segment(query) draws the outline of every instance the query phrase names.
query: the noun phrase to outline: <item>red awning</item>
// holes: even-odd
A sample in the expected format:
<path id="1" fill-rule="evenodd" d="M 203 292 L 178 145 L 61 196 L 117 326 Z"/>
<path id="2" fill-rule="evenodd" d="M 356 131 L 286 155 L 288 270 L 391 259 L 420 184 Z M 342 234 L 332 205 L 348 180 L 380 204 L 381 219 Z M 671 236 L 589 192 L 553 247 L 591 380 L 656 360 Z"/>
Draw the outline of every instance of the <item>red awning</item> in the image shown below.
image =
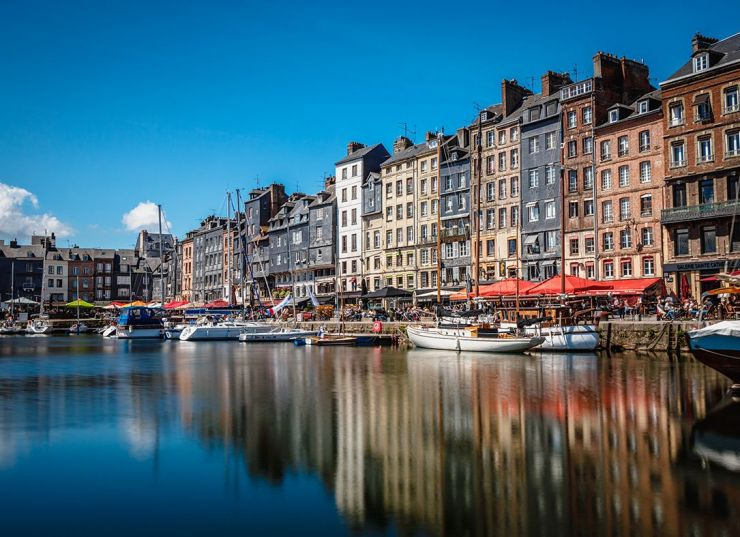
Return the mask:
<path id="1" fill-rule="evenodd" d="M 719 281 L 718 275 L 711 275 L 700 279 L 701 282 L 706 282 Z M 737 270 L 730 273 L 729 276 L 734 277 L 736 277 L 740 276 L 740 270 Z"/>
<path id="2" fill-rule="evenodd" d="M 575 276 L 565 275 L 565 288 L 564 290 L 566 295 L 574 295 L 597 290 L 609 289 L 610 285 L 606 283 L 596 281 L 582 278 Z M 523 294 L 528 295 L 558 295 L 562 294 L 563 288 L 561 276 L 557 275 L 530 288 Z"/>
<path id="3" fill-rule="evenodd" d="M 170 310 L 171 309 L 176 309 L 184 305 L 188 304 L 188 301 L 172 301 L 164 305 L 164 309 Z"/>
<path id="4" fill-rule="evenodd" d="M 648 278 L 628 279 L 616 280 L 612 282 L 608 282 L 609 289 L 600 289 L 591 291 L 593 294 L 603 296 L 608 294 L 624 296 L 629 295 L 641 295 L 651 293 L 662 294 L 666 294 L 665 286 L 662 278 Z"/>
<path id="5" fill-rule="evenodd" d="M 205 308 L 210 309 L 229 308 L 230 304 L 224 300 L 220 299 L 219 300 L 215 300 L 205 305 Z"/>
<path id="6" fill-rule="evenodd" d="M 480 297 L 491 297 L 514 296 L 518 293 L 523 295 L 528 290 L 539 284 L 525 280 L 514 278 L 508 278 L 500 281 L 480 288 Z"/>

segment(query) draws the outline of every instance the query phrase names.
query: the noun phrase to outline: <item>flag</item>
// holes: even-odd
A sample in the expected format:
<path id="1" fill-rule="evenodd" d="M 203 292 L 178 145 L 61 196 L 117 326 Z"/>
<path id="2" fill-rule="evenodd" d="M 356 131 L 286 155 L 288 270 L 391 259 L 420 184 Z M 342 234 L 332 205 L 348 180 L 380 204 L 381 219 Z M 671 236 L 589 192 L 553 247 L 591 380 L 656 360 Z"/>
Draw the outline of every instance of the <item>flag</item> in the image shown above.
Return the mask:
<path id="1" fill-rule="evenodd" d="M 287 306 L 292 302 L 292 298 L 291 294 L 288 294 L 281 302 L 272 308 L 272 312 L 274 316 L 275 315 L 278 314 L 281 310 Z"/>
<path id="2" fill-rule="evenodd" d="M 309 297 L 313 306 L 318 307 L 319 306 L 319 302 L 316 296 L 315 295 L 312 287 L 309 287 L 308 290 Z"/>

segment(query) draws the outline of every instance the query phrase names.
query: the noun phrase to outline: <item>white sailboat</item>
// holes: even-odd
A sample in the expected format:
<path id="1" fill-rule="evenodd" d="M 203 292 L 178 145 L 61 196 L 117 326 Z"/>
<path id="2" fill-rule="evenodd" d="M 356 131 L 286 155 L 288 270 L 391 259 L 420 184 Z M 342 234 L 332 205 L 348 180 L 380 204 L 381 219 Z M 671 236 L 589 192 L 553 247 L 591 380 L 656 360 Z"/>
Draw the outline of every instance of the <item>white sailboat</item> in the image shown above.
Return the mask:
<path id="1" fill-rule="evenodd" d="M 240 334 L 239 341 L 244 342 L 283 342 L 292 341 L 297 338 L 303 338 L 315 336 L 317 332 L 293 328 L 276 328 L 266 332 L 249 332 L 245 331 Z"/>
<path id="2" fill-rule="evenodd" d="M 407 331 L 410 340 L 417 347 L 440 350 L 465 351 L 498 353 L 523 352 L 541 344 L 545 339 L 540 336 L 532 336 L 518 337 L 503 333 L 486 335 L 478 334 L 477 328 L 424 328 L 416 326 L 408 326 Z"/>

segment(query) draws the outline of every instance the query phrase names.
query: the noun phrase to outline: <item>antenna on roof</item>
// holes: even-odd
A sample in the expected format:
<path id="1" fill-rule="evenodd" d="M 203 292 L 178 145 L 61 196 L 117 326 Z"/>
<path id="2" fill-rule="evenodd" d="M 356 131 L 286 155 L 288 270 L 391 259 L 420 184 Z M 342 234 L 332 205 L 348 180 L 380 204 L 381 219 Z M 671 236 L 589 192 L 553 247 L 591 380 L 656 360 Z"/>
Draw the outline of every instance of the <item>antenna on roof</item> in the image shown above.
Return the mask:
<path id="1" fill-rule="evenodd" d="M 577 64 L 574 64 L 573 69 L 573 81 L 576 82 L 578 81 L 578 73 Z"/>
<path id="2" fill-rule="evenodd" d="M 478 102 L 473 102 L 473 106 L 476 111 L 477 112 L 479 113 L 483 108 Z"/>
<path id="3" fill-rule="evenodd" d="M 414 129 L 409 128 L 408 124 L 405 122 L 403 122 L 399 124 L 403 129 L 403 135 L 404 137 L 413 139 L 413 138 L 416 134 L 416 126 L 414 126 Z"/>
<path id="4" fill-rule="evenodd" d="M 534 93 L 535 89 L 534 90 L 535 78 L 534 76 L 530 76 L 530 85 L 529 89 Z"/>

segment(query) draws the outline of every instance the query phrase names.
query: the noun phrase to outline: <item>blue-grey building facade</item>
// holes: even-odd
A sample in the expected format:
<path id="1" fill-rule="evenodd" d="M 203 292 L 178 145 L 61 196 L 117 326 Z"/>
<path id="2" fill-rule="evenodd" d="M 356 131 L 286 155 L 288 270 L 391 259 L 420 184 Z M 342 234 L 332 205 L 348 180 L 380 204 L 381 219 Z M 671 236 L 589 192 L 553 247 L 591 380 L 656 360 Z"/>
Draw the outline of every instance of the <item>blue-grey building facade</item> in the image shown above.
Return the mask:
<path id="1" fill-rule="evenodd" d="M 462 145 L 467 137 L 465 132 L 457 135 L 457 140 L 448 144 L 442 152 L 442 161 L 440 167 L 440 207 L 442 253 L 442 284 L 457 285 L 465 283 L 470 276 L 471 254 L 470 248 L 471 240 L 470 234 L 471 230 L 470 221 L 471 208 L 470 183 L 470 162 L 468 148 Z"/>

